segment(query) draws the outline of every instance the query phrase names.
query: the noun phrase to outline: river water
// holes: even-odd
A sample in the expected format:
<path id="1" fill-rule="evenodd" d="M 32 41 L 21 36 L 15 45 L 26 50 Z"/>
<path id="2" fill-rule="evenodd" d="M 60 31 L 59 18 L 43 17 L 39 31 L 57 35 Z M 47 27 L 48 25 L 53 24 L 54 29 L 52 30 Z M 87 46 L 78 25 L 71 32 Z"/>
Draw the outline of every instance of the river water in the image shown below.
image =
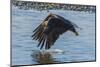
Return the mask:
<path id="1" fill-rule="evenodd" d="M 79 36 L 75 36 L 72 32 L 69 31 L 60 36 L 60 37 L 51 48 L 50 50 L 39 50 L 39 48 L 37 46 L 38 42 L 31 39 L 32 32 L 41 22 L 49 13 L 49 12 L 45 11 L 39 11 L 32 9 L 34 10 L 27 10 L 19 9 L 16 7 L 12 7 L 12 65 L 21 65 L 40 64 L 57 63 L 73 62 L 88 61 L 95 61 L 95 28 L 95 13 L 83 12 L 76 11 L 58 10 L 50 10 L 50 12 L 60 15 L 61 16 L 69 20 L 78 25 L 81 29 L 77 29 L 78 33 L 79 31 Z"/>

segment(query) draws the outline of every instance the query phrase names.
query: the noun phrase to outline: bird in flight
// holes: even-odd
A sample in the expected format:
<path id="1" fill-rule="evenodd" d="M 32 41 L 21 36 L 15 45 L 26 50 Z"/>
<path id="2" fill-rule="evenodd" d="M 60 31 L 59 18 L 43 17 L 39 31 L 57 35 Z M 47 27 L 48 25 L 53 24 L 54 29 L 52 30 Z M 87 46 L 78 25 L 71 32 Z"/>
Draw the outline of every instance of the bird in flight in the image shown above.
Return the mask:
<path id="1" fill-rule="evenodd" d="M 62 34 L 68 31 L 72 31 L 72 32 L 76 34 L 74 35 L 79 35 L 75 28 L 76 26 L 78 29 L 78 26 L 70 21 L 56 14 L 54 14 L 50 13 L 43 21 L 33 32 L 32 38 L 34 39 L 32 40 L 37 40 L 39 42 L 38 47 L 40 47 L 41 50 L 44 46 L 45 49 L 50 49 L 53 44 L 54 46 L 54 44 L 61 34 Z"/>

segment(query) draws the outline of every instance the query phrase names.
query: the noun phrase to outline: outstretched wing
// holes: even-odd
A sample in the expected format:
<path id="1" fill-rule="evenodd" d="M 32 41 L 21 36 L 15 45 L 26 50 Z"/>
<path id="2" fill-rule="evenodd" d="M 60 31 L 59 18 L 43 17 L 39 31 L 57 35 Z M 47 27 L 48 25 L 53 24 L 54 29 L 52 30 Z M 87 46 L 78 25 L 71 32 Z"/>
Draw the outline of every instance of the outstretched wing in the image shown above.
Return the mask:
<path id="1" fill-rule="evenodd" d="M 73 22 L 72 24 L 69 20 L 63 19 L 65 18 L 58 16 L 60 15 L 50 14 L 49 14 L 39 26 L 33 31 L 33 35 L 32 36 L 34 40 L 38 40 L 38 43 L 39 41 L 38 48 L 40 45 L 40 49 L 44 48 L 42 47 L 45 46 L 45 49 L 49 49 L 55 42 L 59 37 L 59 36 L 68 30 L 72 31 L 73 32 L 77 35 L 78 35 L 78 34 L 75 29 L 74 27 L 77 27 L 77 24 L 76 26 Z"/>
<path id="2" fill-rule="evenodd" d="M 40 45 L 40 49 L 44 48 L 42 47 L 45 46 L 45 49 L 49 49 L 55 42 L 59 37 L 60 35 L 61 34 L 65 32 L 66 32 L 67 29 L 64 21 L 61 19 L 57 17 L 50 14 L 49 14 L 41 24 L 33 31 L 34 33 L 32 36 L 34 40 L 38 40 L 39 44 L 38 43 L 38 48 Z M 45 27 L 43 24 L 46 22 L 44 21 L 47 21 L 47 23 L 50 29 L 48 29 L 49 33 L 45 34 L 47 33 L 44 32 L 45 30 L 44 26 Z M 46 29 L 46 31 L 47 31 L 47 30 Z"/>
<path id="3" fill-rule="evenodd" d="M 49 33 L 47 34 L 44 33 L 45 30 L 44 27 L 43 23 L 46 23 L 44 22 L 41 24 L 33 31 L 34 33 L 32 36 L 34 40 L 38 40 L 39 44 L 38 43 L 38 48 L 40 45 L 40 49 L 44 48 L 42 47 L 45 46 L 45 49 L 49 49 L 55 42 L 59 37 L 59 35 L 65 32 L 66 31 L 65 26 L 62 22 L 62 21 L 57 18 L 51 18 L 48 20 L 49 26 L 51 26 L 53 23 L 54 27 L 53 28 L 51 27 L 49 28 L 52 28 Z"/>

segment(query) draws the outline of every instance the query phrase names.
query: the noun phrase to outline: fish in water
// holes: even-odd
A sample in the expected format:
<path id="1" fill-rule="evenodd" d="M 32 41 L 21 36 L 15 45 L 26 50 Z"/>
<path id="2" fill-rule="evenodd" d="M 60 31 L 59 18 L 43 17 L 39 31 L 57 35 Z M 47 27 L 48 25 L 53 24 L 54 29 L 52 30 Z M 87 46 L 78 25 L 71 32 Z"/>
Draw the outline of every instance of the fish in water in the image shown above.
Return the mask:
<path id="1" fill-rule="evenodd" d="M 32 38 L 34 39 L 32 40 L 37 40 L 39 42 L 38 47 L 40 46 L 40 49 L 42 49 L 44 45 L 45 49 L 49 49 L 53 44 L 54 46 L 54 44 L 61 34 L 62 34 L 68 31 L 72 31 L 72 32 L 76 34 L 74 35 L 79 35 L 75 28 L 77 27 L 78 29 L 78 26 L 70 21 L 56 14 L 54 14 L 50 13 L 43 21 L 33 32 Z"/>

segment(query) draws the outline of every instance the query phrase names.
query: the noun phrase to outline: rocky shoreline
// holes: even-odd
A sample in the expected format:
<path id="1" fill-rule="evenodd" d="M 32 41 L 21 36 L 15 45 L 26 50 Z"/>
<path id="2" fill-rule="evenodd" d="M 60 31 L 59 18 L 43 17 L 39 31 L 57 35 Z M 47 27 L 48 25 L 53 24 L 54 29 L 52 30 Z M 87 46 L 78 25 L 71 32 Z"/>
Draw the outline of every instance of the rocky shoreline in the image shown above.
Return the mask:
<path id="1" fill-rule="evenodd" d="M 96 12 L 96 7 L 95 6 L 87 5 L 78 5 L 70 4 L 66 4 L 52 3 L 38 2 L 24 1 L 12 0 L 12 5 L 14 5 L 14 6 L 19 8 L 20 9 L 25 9 L 26 10 L 31 9 L 35 9 L 40 11 L 45 10 L 49 11 L 50 10 L 60 10 L 58 9 L 64 10 L 68 10 L 79 11 L 92 12 Z"/>

